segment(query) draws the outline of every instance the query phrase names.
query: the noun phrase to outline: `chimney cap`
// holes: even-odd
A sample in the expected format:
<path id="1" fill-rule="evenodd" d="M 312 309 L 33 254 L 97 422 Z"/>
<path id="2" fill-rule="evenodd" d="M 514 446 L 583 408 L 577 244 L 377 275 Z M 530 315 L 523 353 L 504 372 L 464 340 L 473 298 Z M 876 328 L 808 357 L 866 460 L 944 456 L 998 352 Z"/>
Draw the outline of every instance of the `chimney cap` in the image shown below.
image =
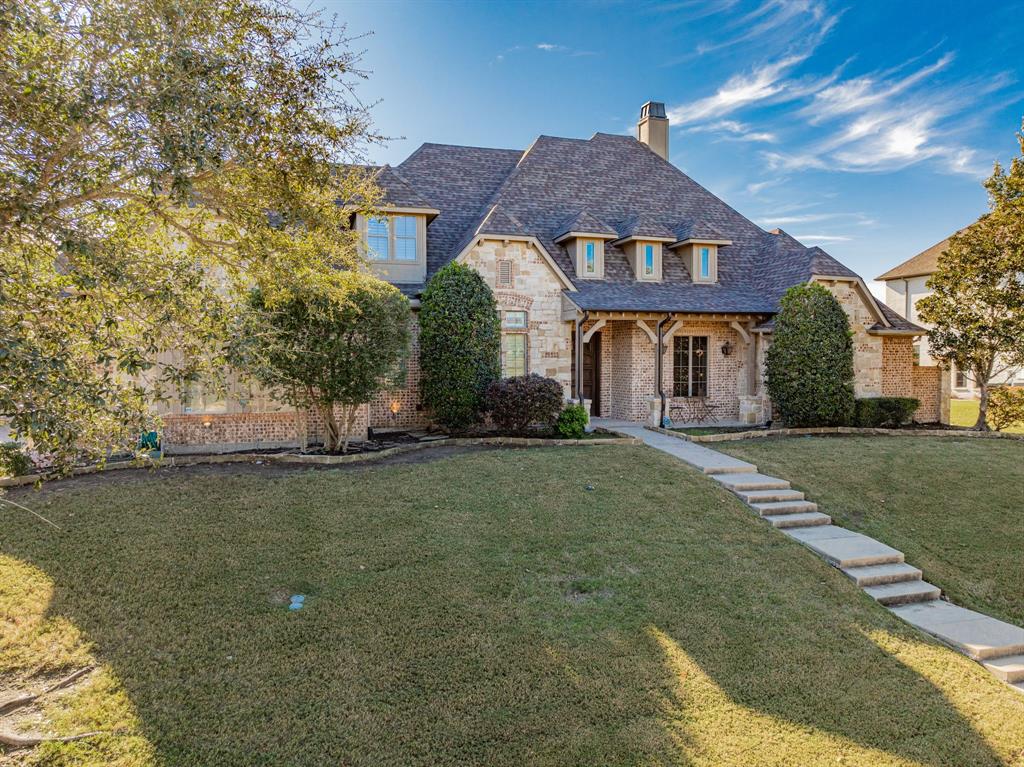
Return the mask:
<path id="1" fill-rule="evenodd" d="M 641 108 L 640 118 L 656 118 L 667 119 L 665 104 L 662 102 L 647 101 Z"/>

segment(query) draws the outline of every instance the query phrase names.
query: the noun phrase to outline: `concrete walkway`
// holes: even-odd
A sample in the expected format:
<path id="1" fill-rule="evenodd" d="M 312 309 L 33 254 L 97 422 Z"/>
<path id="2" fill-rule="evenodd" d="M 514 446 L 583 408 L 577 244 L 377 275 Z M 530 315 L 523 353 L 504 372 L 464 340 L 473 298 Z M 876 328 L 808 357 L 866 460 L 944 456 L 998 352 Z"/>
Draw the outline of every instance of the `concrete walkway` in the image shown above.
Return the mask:
<path id="1" fill-rule="evenodd" d="M 658 433 L 632 422 L 595 419 L 596 425 L 629 435 L 698 469 L 737 495 L 766 522 L 805 546 L 849 577 L 869 595 L 900 618 L 979 662 L 999 679 L 1024 692 L 1024 629 L 941 600 L 939 588 L 923 580 L 921 571 L 905 562 L 903 553 L 872 538 L 837 526 L 800 492 L 792 489 L 788 481 L 758 473 L 756 466 L 692 442 Z"/>

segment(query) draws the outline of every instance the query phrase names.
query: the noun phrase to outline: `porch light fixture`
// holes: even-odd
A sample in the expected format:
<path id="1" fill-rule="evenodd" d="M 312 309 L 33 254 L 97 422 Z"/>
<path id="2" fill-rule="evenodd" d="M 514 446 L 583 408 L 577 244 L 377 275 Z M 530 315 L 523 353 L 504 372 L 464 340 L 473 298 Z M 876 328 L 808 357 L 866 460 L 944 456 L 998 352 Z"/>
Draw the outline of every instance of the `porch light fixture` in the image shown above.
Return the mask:
<path id="1" fill-rule="evenodd" d="M 730 341 L 726 341 L 721 348 L 721 352 L 723 356 L 728 357 L 730 356 L 733 350 L 732 345 Z"/>
<path id="2" fill-rule="evenodd" d="M 401 408 L 400 402 L 396 400 L 390 403 L 390 411 L 393 415 L 397 415 Z"/>

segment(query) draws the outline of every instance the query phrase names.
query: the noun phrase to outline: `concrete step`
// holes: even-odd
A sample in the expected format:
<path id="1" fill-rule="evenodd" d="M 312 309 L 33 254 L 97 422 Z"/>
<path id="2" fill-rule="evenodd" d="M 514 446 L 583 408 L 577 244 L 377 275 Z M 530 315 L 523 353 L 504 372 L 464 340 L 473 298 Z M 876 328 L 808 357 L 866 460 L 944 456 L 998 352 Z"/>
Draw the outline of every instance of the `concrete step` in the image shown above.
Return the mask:
<path id="1" fill-rule="evenodd" d="M 936 600 L 929 602 L 890 607 L 893 613 L 909 623 L 953 646 L 975 660 L 986 660 L 1024 654 L 1024 628 L 1019 627 L 943 601 Z"/>
<path id="2" fill-rule="evenodd" d="M 921 580 L 922 570 L 905 563 L 877 565 L 845 568 L 841 571 L 850 578 L 859 586 L 864 587 L 908 581 Z"/>
<path id="3" fill-rule="evenodd" d="M 749 504 L 804 500 L 804 493 L 791 489 L 781 489 L 773 490 L 770 489 L 766 490 L 740 490 L 735 493 L 745 502 Z"/>
<path id="4" fill-rule="evenodd" d="M 712 478 L 731 490 L 735 491 L 744 490 L 750 490 L 789 489 L 791 484 L 787 481 L 755 472 L 724 474 L 713 474 Z"/>
<path id="5" fill-rule="evenodd" d="M 799 500 L 795 501 L 782 501 L 762 503 L 753 503 L 749 505 L 762 516 L 790 514 L 804 514 L 817 511 L 818 507 L 816 503 L 804 500 Z"/>
<path id="6" fill-rule="evenodd" d="M 788 513 L 772 515 L 762 515 L 763 519 L 770 523 L 773 527 L 781 529 L 826 525 L 831 524 L 831 518 L 827 515 L 815 511 L 807 513 Z"/>
<path id="7" fill-rule="evenodd" d="M 906 581 L 864 587 L 864 591 L 880 603 L 887 606 L 925 602 L 938 599 L 941 592 L 939 588 L 922 580 Z"/>
<path id="8" fill-rule="evenodd" d="M 904 561 L 903 553 L 869 537 L 832 525 L 783 529 L 783 533 L 799 541 L 830 563 L 842 569 L 855 567 L 895 563 L 900 563 Z"/>
<path id="9" fill-rule="evenodd" d="M 1022 693 L 1024 693 L 1024 682 L 1020 682 L 1022 683 L 1014 683 L 1010 686 L 1016 689 Z"/>
<path id="10" fill-rule="evenodd" d="M 1024 654 L 1003 657 L 986 661 L 983 664 L 991 673 L 1001 680 L 1012 684 L 1024 682 Z"/>

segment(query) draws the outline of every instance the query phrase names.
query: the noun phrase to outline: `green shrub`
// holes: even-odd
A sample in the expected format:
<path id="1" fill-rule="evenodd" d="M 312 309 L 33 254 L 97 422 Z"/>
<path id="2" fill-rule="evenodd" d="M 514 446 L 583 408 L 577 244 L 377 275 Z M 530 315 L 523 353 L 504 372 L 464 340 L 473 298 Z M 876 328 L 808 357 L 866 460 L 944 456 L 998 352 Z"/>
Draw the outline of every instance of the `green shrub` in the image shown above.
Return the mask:
<path id="1" fill-rule="evenodd" d="M 897 428 L 909 423 L 921 403 L 917 398 L 898 397 L 877 397 L 856 399 L 854 422 L 856 426 L 868 428 Z"/>
<path id="2" fill-rule="evenodd" d="M 564 402 L 562 387 L 557 381 L 534 374 L 524 376 L 510 377 L 493 383 L 489 386 L 487 394 L 488 407 L 491 418 L 500 429 L 514 433 L 521 433 L 537 423 L 552 428 L 558 418 Z"/>
<path id="3" fill-rule="evenodd" d="M 582 404 L 570 404 L 564 408 L 557 418 L 556 427 L 559 435 L 566 439 L 581 439 L 584 435 L 589 419 L 586 409 Z"/>
<path id="4" fill-rule="evenodd" d="M 854 375 L 852 337 L 847 316 L 840 304 L 826 288 L 816 283 L 795 286 L 786 291 L 781 300 L 771 344 L 767 352 L 766 383 L 769 394 L 784 423 L 792 428 L 849 424 L 854 408 L 853 379 Z"/>
<path id="5" fill-rule="evenodd" d="M 19 476 L 32 473 L 34 465 L 31 459 L 25 452 L 22 446 L 14 442 L 0 444 L 0 476 Z"/>
<path id="6" fill-rule="evenodd" d="M 500 324 L 495 299 L 489 287 L 474 269 L 452 262 L 438 271 L 429 282 L 421 297 L 420 322 L 420 352 L 422 399 L 436 421 L 452 429 L 462 429 L 479 422 L 484 409 L 487 387 L 500 377 Z"/>
<path id="7" fill-rule="evenodd" d="M 1013 426 L 1024 425 L 1024 388 L 999 387 L 992 390 L 989 395 L 987 411 L 987 420 L 993 429 L 1000 431 Z"/>

